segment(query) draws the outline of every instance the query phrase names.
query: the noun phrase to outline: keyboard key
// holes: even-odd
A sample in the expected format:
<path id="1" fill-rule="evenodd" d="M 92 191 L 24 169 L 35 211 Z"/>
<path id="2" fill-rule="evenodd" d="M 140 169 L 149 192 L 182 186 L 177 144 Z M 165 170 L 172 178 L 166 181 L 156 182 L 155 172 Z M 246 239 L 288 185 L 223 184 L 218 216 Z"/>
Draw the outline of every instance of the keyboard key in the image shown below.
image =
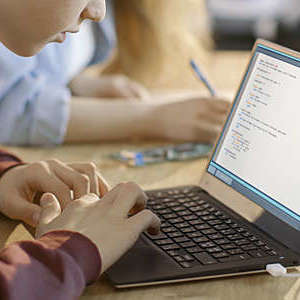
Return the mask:
<path id="1" fill-rule="evenodd" d="M 209 239 L 214 240 L 218 239 L 222 239 L 224 237 L 219 233 L 215 233 L 217 234 L 212 234 L 208 235 Z"/>
<path id="2" fill-rule="evenodd" d="M 189 233 L 197 231 L 192 227 L 185 227 L 187 228 L 183 228 L 180 230 L 184 233 Z"/>
<path id="3" fill-rule="evenodd" d="M 219 259 L 219 261 L 223 263 L 232 262 L 243 260 L 246 260 L 252 258 L 247 254 L 242 254 L 238 255 L 232 255 L 228 257 L 222 258 Z"/>
<path id="4" fill-rule="evenodd" d="M 245 231 L 247 230 L 241 227 L 237 228 L 236 227 L 236 231 L 239 233 L 247 232 Z"/>
<path id="5" fill-rule="evenodd" d="M 250 251 L 247 253 L 253 257 L 259 258 L 267 256 L 267 254 L 265 252 L 257 250 L 252 250 L 254 251 Z"/>
<path id="6" fill-rule="evenodd" d="M 164 227 L 166 228 L 161 228 L 161 230 L 165 233 L 169 233 L 177 231 L 176 228 L 172 227 Z"/>
<path id="7" fill-rule="evenodd" d="M 259 240 L 256 242 L 255 243 L 256 245 L 260 247 L 265 245 L 265 243 Z"/>
<path id="8" fill-rule="evenodd" d="M 229 225 L 233 223 L 234 222 L 230 219 L 229 218 L 227 219 L 223 217 L 223 218 L 220 219 L 224 220 L 224 223 L 229 224 Z"/>
<path id="9" fill-rule="evenodd" d="M 275 250 L 271 250 L 273 251 L 268 252 L 267 251 L 268 255 L 274 256 L 277 256 L 278 254 Z"/>
<path id="10" fill-rule="evenodd" d="M 204 210 L 202 211 L 200 211 L 196 212 L 196 215 L 202 218 L 202 217 L 210 215 L 210 213 L 208 211 Z"/>
<path id="11" fill-rule="evenodd" d="M 205 199 L 204 201 L 200 195 L 196 195 L 198 196 L 194 196 L 193 195 L 192 200 L 197 201 L 198 204 L 204 204 L 205 203 Z"/>
<path id="12" fill-rule="evenodd" d="M 203 205 L 202 206 L 207 209 L 211 207 L 212 206 L 208 203 L 207 203 Z"/>
<path id="13" fill-rule="evenodd" d="M 189 221 L 189 223 L 194 226 L 196 225 L 203 224 L 205 223 L 201 220 L 199 219 L 198 219 L 196 220 Z"/>
<path id="14" fill-rule="evenodd" d="M 190 225 L 186 222 L 182 222 L 184 223 L 180 223 L 173 225 L 177 228 L 180 229 L 185 227 L 189 227 Z"/>
<path id="15" fill-rule="evenodd" d="M 191 247 L 186 249 L 186 251 L 192 254 L 202 252 L 203 250 L 199 247 L 195 246 L 197 247 Z"/>
<path id="16" fill-rule="evenodd" d="M 229 225 L 233 228 L 236 229 L 236 232 L 239 227 L 239 224 L 235 223 L 233 223 Z"/>
<path id="17" fill-rule="evenodd" d="M 205 224 L 201 224 L 199 225 L 194 226 L 197 228 L 195 229 L 197 229 L 201 231 L 201 230 L 210 229 L 211 227 L 209 225 Z"/>
<path id="18" fill-rule="evenodd" d="M 223 250 L 219 247 L 212 247 L 214 248 L 210 248 L 206 249 L 207 252 L 211 254 L 214 253 L 218 252 L 222 252 Z"/>
<path id="19" fill-rule="evenodd" d="M 230 229 L 229 228 L 229 226 L 225 224 L 222 224 L 214 226 L 215 229 L 219 231 L 222 230 Z"/>
<path id="20" fill-rule="evenodd" d="M 159 213 L 161 215 L 168 214 L 172 212 L 170 209 L 166 208 L 167 209 L 160 210 Z"/>
<path id="21" fill-rule="evenodd" d="M 185 261 L 193 261 L 194 259 L 191 255 L 187 254 L 186 254 L 182 256 Z"/>
<path id="22" fill-rule="evenodd" d="M 186 208 L 183 206 L 176 206 L 178 207 L 174 207 L 171 209 L 175 212 L 184 211 Z"/>
<path id="23" fill-rule="evenodd" d="M 160 201 L 160 202 L 165 204 L 173 202 L 175 200 L 168 198 L 166 198 Z"/>
<path id="24" fill-rule="evenodd" d="M 195 232 L 191 233 L 189 233 L 186 235 L 190 238 L 194 238 L 201 237 L 204 236 L 199 232 Z"/>
<path id="25" fill-rule="evenodd" d="M 225 252 L 219 252 L 217 253 L 213 253 L 212 256 L 217 259 L 227 257 L 230 255 Z"/>
<path id="26" fill-rule="evenodd" d="M 213 234 L 218 232 L 214 229 L 206 229 L 208 230 L 203 230 L 202 232 L 203 234 L 208 235 Z"/>
<path id="27" fill-rule="evenodd" d="M 166 234 L 165 236 L 165 234 L 161 232 L 161 233 L 157 235 L 153 235 L 146 233 L 145 233 L 147 237 L 151 239 L 152 240 L 157 240 L 164 239 L 168 238 Z"/>
<path id="28" fill-rule="evenodd" d="M 155 210 L 160 210 L 166 208 L 164 205 L 159 204 L 157 205 L 152 206 L 152 209 Z"/>
<path id="29" fill-rule="evenodd" d="M 246 245 L 250 244 L 249 240 L 245 239 L 239 239 L 241 240 L 237 240 L 236 243 L 236 244 L 240 246 L 245 245 Z"/>
<path id="30" fill-rule="evenodd" d="M 207 222 L 209 223 L 208 224 L 212 226 L 218 225 L 223 223 L 222 222 L 221 220 L 211 220 Z"/>
<path id="31" fill-rule="evenodd" d="M 173 257 L 177 256 L 181 256 L 187 254 L 187 252 L 183 249 L 180 249 L 176 250 L 171 250 L 167 251 L 168 254 Z"/>
<path id="32" fill-rule="evenodd" d="M 215 220 L 216 218 L 216 216 L 212 215 L 209 215 L 201 217 L 203 221 Z"/>
<path id="33" fill-rule="evenodd" d="M 214 212 L 215 217 L 216 216 L 220 216 L 224 214 L 222 212 L 217 210 L 218 211 Z"/>
<path id="34" fill-rule="evenodd" d="M 185 211 L 181 211 L 176 214 L 181 217 L 188 216 L 192 214 L 190 211 L 186 210 Z"/>
<path id="35" fill-rule="evenodd" d="M 194 238 L 193 239 L 194 242 L 200 244 L 198 243 L 208 242 L 209 241 L 208 238 L 207 238 L 203 236 L 202 237 L 198 237 Z"/>
<path id="36" fill-rule="evenodd" d="M 166 234 L 169 236 L 167 237 L 174 238 L 175 238 L 183 236 L 183 234 L 181 232 L 177 231 L 173 232 Z"/>
<path id="37" fill-rule="evenodd" d="M 273 251 L 273 249 L 266 245 L 261 248 L 263 251 Z"/>
<path id="38" fill-rule="evenodd" d="M 186 221 L 191 221 L 197 219 L 198 219 L 198 217 L 194 215 L 188 215 L 190 216 L 185 216 L 182 218 Z"/>
<path id="39" fill-rule="evenodd" d="M 241 234 L 245 237 L 249 237 L 253 235 L 252 234 L 248 232 L 245 232 Z"/>
<path id="40" fill-rule="evenodd" d="M 178 217 L 177 216 L 175 213 L 169 213 L 171 214 L 167 214 L 163 215 L 163 218 L 167 220 L 169 219 L 173 219 Z"/>
<path id="41" fill-rule="evenodd" d="M 208 248 L 216 246 L 213 242 L 206 242 L 204 243 L 200 243 L 200 246 L 203 248 Z"/>
<path id="42" fill-rule="evenodd" d="M 181 256 L 175 256 L 174 259 L 178 262 L 184 262 L 185 261 L 183 257 Z"/>
<path id="43" fill-rule="evenodd" d="M 175 244 L 173 244 L 169 245 L 161 246 L 162 249 L 166 251 L 171 250 L 180 249 L 180 247 L 179 246 Z"/>
<path id="44" fill-rule="evenodd" d="M 162 230 L 163 229 L 167 227 L 170 227 L 170 224 L 167 222 L 162 222 L 161 225 Z"/>
<path id="45" fill-rule="evenodd" d="M 156 240 L 154 241 L 156 245 L 160 246 L 169 244 L 173 244 L 173 241 L 170 239 L 165 239 L 163 240 Z"/>
<path id="46" fill-rule="evenodd" d="M 227 229 L 225 230 L 221 230 L 221 233 L 224 235 L 232 235 L 236 233 L 235 230 L 231 229 Z"/>
<path id="47" fill-rule="evenodd" d="M 252 237 L 249 237 L 249 240 L 252 242 L 258 241 L 258 238 L 254 236 L 250 236 Z"/>
<path id="48" fill-rule="evenodd" d="M 221 246 L 224 250 L 233 249 L 237 248 L 237 245 L 231 243 L 229 244 L 225 244 Z"/>
<path id="49" fill-rule="evenodd" d="M 180 265 L 184 268 L 191 268 L 197 266 L 195 265 L 198 265 L 193 262 L 181 262 Z"/>
<path id="50" fill-rule="evenodd" d="M 197 203 L 193 201 L 190 201 L 183 204 L 183 206 L 187 208 L 189 208 L 199 205 Z"/>
<path id="51" fill-rule="evenodd" d="M 195 258 L 201 263 L 204 265 L 214 264 L 218 262 L 211 256 L 205 252 L 200 252 L 202 253 L 198 253 L 194 254 Z"/>
<path id="52" fill-rule="evenodd" d="M 257 248 L 257 246 L 252 244 L 251 245 L 247 245 L 241 246 L 242 249 L 246 251 L 256 250 Z"/>
<path id="53" fill-rule="evenodd" d="M 173 240 L 177 243 L 180 243 L 190 241 L 190 239 L 184 236 L 176 238 Z"/>
<path id="54" fill-rule="evenodd" d="M 227 235 L 226 237 L 231 240 L 235 241 L 236 240 L 243 239 L 243 237 L 239 234 L 233 234 L 231 235 Z"/>
<path id="55" fill-rule="evenodd" d="M 192 187 L 187 187 L 189 188 L 184 188 L 182 191 L 182 193 L 186 194 L 190 193 L 193 189 Z"/>
<path id="56" fill-rule="evenodd" d="M 201 206 L 194 206 L 196 207 L 192 207 L 188 208 L 190 209 L 190 211 L 194 212 L 198 212 L 203 210 L 204 208 Z"/>
<path id="57" fill-rule="evenodd" d="M 194 192 L 192 192 L 186 195 L 191 198 L 196 196 L 198 195 Z"/>
<path id="58" fill-rule="evenodd" d="M 184 248 L 194 247 L 197 245 L 193 242 L 192 241 L 188 242 L 180 243 L 180 246 Z"/>
<path id="59" fill-rule="evenodd" d="M 240 249 L 230 249 L 232 250 L 228 250 L 228 253 L 232 254 L 230 255 L 235 255 L 244 253 L 244 251 Z"/>
<path id="60" fill-rule="evenodd" d="M 171 224 L 173 224 L 182 223 L 184 221 L 181 217 L 177 217 L 179 218 L 170 219 L 167 221 Z"/>
<path id="61" fill-rule="evenodd" d="M 231 243 L 228 239 L 224 238 L 223 239 L 215 240 L 214 241 L 216 244 L 221 245 Z"/>

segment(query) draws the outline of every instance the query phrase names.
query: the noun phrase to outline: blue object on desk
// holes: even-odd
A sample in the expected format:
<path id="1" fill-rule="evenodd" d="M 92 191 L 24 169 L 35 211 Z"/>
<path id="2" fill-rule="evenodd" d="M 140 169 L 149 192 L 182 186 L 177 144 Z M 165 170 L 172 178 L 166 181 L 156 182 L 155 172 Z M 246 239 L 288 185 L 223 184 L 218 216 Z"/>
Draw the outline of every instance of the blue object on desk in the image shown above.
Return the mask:
<path id="1" fill-rule="evenodd" d="M 198 66 L 193 59 L 192 61 L 191 59 L 190 64 L 191 66 L 197 76 L 205 85 L 209 91 L 212 97 L 214 97 L 216 96 L 216 92 L 215 90 L 209 82 L 205 75 L 201 72 L 199 67 Z"/>

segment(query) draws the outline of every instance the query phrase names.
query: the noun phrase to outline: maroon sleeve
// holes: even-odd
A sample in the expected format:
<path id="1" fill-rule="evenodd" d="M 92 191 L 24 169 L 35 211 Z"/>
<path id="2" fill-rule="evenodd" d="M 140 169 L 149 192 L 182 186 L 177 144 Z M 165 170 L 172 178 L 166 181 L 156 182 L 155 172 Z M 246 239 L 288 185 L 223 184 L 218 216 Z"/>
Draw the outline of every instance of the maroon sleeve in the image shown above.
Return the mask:
<path id="1" fill-rule="evenodd" d="M 0 252 L 0 299 L 11 300 L 33 300 L 37 299 L 50 300 L 72 300 L 76 299 L 80 296 L 86 285 L 94 281 L 99 277 L 101 268 L 101 258 L 97 248 L 87 237 L 78 233 L 66 231 L 54 231 L 44 235 L 43 237 L 35 241 L 24 241 L 12 244 Z"/>
<path id="2" fill-rule="evenodd" d="M 0 149 L 0 177 L 7 171 L 12 168 L 19 165 L 22 165 L 23 163 L 18 157 L 5 151 Z"/>

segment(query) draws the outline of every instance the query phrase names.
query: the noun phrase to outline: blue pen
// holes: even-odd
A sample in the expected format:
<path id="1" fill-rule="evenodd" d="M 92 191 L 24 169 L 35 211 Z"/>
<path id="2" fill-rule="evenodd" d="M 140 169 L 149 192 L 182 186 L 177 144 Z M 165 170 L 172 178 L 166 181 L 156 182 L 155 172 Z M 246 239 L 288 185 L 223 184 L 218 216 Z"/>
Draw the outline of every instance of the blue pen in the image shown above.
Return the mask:
<path id="1" fill-rule="evenodd" d="M 190 64 L 195 73 L 200 80 L 202 81 L 209 91 L 212 97 L 214 97 L 216 96 L 216 92 L 215 90 L 209 82 L 208 80 L 203 73 L 202 73 L 197 65 L 194 60 L 190 60 Z"/>

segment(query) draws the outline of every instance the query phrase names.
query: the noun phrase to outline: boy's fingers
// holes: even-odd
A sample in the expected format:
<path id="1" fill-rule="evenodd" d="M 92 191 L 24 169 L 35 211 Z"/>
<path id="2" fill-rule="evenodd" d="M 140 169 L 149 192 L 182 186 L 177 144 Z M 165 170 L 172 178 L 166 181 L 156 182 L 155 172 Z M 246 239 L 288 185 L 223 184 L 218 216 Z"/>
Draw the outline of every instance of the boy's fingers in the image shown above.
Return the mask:
<path id="1" fill-rule="evenodd" d="M 49 162 L 49 163 L 52 167 L 53 172 L 54 172 L 59 179 L 67 185 L 70 189 L 74 191 L 74 195 L 75 199 L 79 198 L 90 192 L 90 180 L 88 176 L 84 174 L 82 174 L 76 171 L 70 167 L 58 161 L 54 160 Z"/>
<path id="2" fill-rule="evenodd" d="M 133 226 L 134 230 L 139 234 L 147 230 L 149 233 L 154 235 L 159 233 L 160 231 L 160 226 L 161 222 L 159 218 L 151 211 L 147 209 L 146 209 L 128 219 L 129 223 Z"/>
<path id="3" fill-rule="evenodd" d="M 10 201 L 8 206 L 4 212 L 6 214 L 11 218 L 21 220 L 30 225 L 34 227 L 36 227 L 37 226 L 40 215 L 41 210 L 40 206 L 37 205 L 29 202 L 25 199 L 21 198 L 15 198 L 14 201 Z"/>
<path id="4" fill-rule="evenodd" d="M 96 173 L 97 173 L 98 182 L 99 186 L 100 193 L 100 197 L 102 197 L 107 193 L 108 193 L 111 188 L 110 186 L 101 174 L 101 173 L 97 171 Z"/>
<path id="5" fill-rule="evenodd" d="M 72 163 L 67 165 L 76 171 L 87 176 L 88 176 L 89 180 L 90 188 L 89 193 L 93 193 L 99 195 L 100 195 L 99 185 L 98 183 L 97 170 L 96 166 L 92 163 Z"/>
<path id="6" fill-rule="evenodd" d="M 40 201 L 41 207 L 41 211 L 39 220 L 39 224 L 47 225 L 48 224 L 61 214 L 61 210 L 60 205 L 57 199 L 53 194 L 48 193 L 43 195 Z"/>
<path id="7" fill-rule="evenodd" d="M 137 213 L 145 208 L 147 201 L 147 197 L 146 195 L 138 185 L 134 183 L 127 183 L 120 185 L 120 186 L 118 195 L 114 202 L 114 206 L 116 211 L 120 212 L 122 216 L 127 216 L 129 212 Z"/>

